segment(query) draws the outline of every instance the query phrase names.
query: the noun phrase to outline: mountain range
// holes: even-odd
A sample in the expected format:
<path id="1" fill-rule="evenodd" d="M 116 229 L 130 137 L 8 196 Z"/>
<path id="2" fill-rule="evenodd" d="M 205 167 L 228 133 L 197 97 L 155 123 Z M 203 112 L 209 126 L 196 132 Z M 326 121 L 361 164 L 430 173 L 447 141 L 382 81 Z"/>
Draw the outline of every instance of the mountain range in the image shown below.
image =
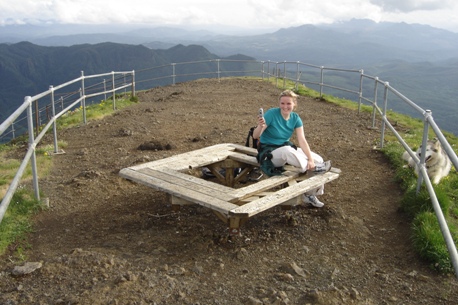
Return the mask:
<path id="1" fill-rule="evenodd" d="M 16 108 L 22 104 L 26 95 L 32 96 L 47 90 L 51 84 L 55 86 L 77 78 L 81 76 L 81 70 L 86 75 L 100 74 L 112 71 L 121 71 L 144 70 L 148 68 L 163 66 L 175 62 L 204 61 L 222 58 L 211 53 L 203 47 L 198 45 L 177 45 L 166 50 L 153 50 L 141 45 L 132 45 L 107 42 L 95 44 L 84 44 L 65 47 L 51 47 L 39 46 L 26 41 L 13 44 L 0 44 L 0 121 L 6 119 Z M 222 57 L 231 60 L 254 60 L 254 58 L 241 55 Z M 137 83 L 142 79 L 154 78 L 153 72 L 142 72 L 136 79 Z M 201 68 L 201 72 L 214 71 L 214 68 Z M 141 85 L 137 85 L 137 90 L 146 89 Z M 185 71 L 181 73 L 189 73 L 192 71 Z M 157 85 L 163 85 L 159 80 Z"/>
<path id="2" fill-rule="evenodd" d="M 83 69 L 86 75 L 117 70 L 135 70 L 175 62 L 236 56 L 276 62 L 295 61 L 321 66 L 350 69 L 364 69 L 365 74 L 376 76 L 385 81 L 423 108 L 432 110 L 436 122 L 445 130 L 458 134 L 457 106 L 458 76 L 458 34 L 424 25 L 414 24 L 382 22 L 378 23 L 368 20 L 351 20 L 351 21 L 325 25 L 303 25 L 260 34 L 224 35 L 209 31 L 172 28 L 148 28 L 80 27 L 78 32 L 76 28 L 46 28 L 46 36 L 39 27 L 27 26 L 4 26 L 0 34 L 0 102 L 3 108 L 6 104 L 8 111 L 1 110 L 0 119 L 4 119 L 4 113 L 9 113 L 10 108 L 21 103 L 24 95 L 31 95 L 46 90 L 50 84 L 59 84 L 79 76 Z"/>

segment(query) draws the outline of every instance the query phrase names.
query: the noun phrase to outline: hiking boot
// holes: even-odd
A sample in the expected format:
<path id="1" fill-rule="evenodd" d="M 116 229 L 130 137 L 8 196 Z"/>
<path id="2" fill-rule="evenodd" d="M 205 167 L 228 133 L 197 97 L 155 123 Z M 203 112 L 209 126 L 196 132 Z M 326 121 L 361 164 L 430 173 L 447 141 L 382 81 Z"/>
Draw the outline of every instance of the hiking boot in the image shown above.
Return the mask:
<path id="1" fill-rule="evenodd" d="M 263 176 L 263 173 L 260 168 L 254 168 L 248 175 L 248 180 L 251 181 L 256 181 L 260 180 Z"/>
<path id="2" fill-rule="evenodd" d="M 326 162 L 316 164 L 315 169 L 314 167 L 313 173 L 318 174 L 322 174 L 328 172 L 331 168 L 331 161 L 324 161 Z"/>
<path id="3" fill-rule="evenodd" d="M 318 200 L 318 199 L 316 196 L 303 194 L 302 196 L 302 200 L 304 203 L 308 203 L 315 207 L 320 208 L 324 206 L 324 203 Z"/>

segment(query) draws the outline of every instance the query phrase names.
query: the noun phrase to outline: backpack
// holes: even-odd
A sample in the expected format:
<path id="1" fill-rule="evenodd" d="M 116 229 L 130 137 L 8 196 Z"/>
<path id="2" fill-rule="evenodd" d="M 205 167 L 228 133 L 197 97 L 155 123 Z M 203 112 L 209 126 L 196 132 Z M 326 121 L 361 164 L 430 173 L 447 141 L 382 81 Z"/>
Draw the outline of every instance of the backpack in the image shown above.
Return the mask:
<path id="1" fill-rule="evenodd" d="M 250 138 L 252 143 L 252 147 L 257 149 L 258 141 L 258 139 L 254 139 L 253 136 L 253 132 L 256 127 L 251 127 L 249 131 L 246 140 L 246 144 L 245 142 L 246 147 L 250 147 Z M 252 181 L 256 181 L 260 179 L 263 175 L 259 168 L 255 168 L 249 173 L 249 177 L 248 179 Z M 205 168 L 202 168 L 203 177 L 206 178 L 213 178 L 215 177 L 207 167 L 203 167 Z M 234 168 L 234 177 L 241 173 L 242 169 L 243 168 Z M 225 171 L 223 168 L 220 172 L 223 176 L 225 175 Z"/>
<path id="2" fill-rule="evenodd" d="M 251 127 L 249 131 L 247 136 L 245 145 L 246 147 L 250 147 L 250 140 L 251 138 L 252 146 L 253 148 L 258 149 L 258 145 L 259 139 L 257 139 L 253 138 L 253 133 L 256 126 L 255 127 Z M 248 180 L 251 181 L 258 181 L 263 175 L 262 170 L 258 167 L 252 169 L 248 175 Z"/>
<path id="3" fill-rule="evenodd" d="M 251 127 L 249 131 L 247 136 L 245 145 L 246 147 L 250 147 L 250 138 L 252 142 L 252 147 L 257 149 L 258 139 L 254 139 L 253 136 L 254 129 L 257 127 Z"/>

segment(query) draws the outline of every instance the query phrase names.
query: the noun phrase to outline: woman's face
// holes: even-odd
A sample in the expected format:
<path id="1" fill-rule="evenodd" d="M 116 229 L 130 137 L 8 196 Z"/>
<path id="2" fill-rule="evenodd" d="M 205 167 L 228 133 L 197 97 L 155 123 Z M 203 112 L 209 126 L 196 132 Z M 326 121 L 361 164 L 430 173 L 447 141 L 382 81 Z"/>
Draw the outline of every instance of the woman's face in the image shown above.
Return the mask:
<path id="1" fill-rule="evenodd" d="M 295 104 L 295 103 L 292 97 L 284 96 L 280 98 L 280 104 L 279 108 L 281 109 L 281 113 L 284 115 L 288 115 L 294 110 Z"/>

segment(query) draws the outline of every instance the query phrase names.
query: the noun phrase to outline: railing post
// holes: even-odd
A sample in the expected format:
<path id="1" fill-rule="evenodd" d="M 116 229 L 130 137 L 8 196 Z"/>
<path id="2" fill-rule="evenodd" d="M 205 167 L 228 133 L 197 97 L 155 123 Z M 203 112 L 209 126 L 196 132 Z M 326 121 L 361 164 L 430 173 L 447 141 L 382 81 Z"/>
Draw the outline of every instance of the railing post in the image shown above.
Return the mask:
<path id="1" fill-rule="evenodd" d="M 359 92 L 358 109 L 358 113 L 362 112 L 361 111 L 362 98 L 363 92 L 363 85 L 364 71 L 362 68 L 360 71 L 360 81 Z"/>
<path id="2" fill-rule="evenodd" d="M 283 89 L 286 89 L 286 61 L 284 61 L 283 66 Z"/>
<path id="3" fill-rule="evenodd" d="M 383 84 L 385 85 L 384 90 L 384 102 L 383 117 L 381 131 L 380 148 L 382 148 L 384 147 L 384 143 L 385 125 L 386 124 L 385 122 L 387 115 L 387 109 L 388 97 L 387 99 L 388 93 L 388 88 L 389 84 L 390 83 L 386 82 Z"/>
<path id="4" fill-rule="evenodd" d="M 80 108 L 82 109 L 82 113 L 83 123 L 86 124 L 87 122 L 85 112 L 83 105 L 83 97 L 82 90 L 80 87 L 79 91 L 80 99 Z"/>
<path id="5" fill-rule="evenodd" d="M 267 64 L 267 78 L 269 82 L 270 79 L 270 59 Z"/>
<path id="6" fill-rule="evenodd" d="M 217 77 L 219 83 L 220 81 L 220 72 L 221 74 L 220 67 L 220 59 L 216 59 L 217 65 Z"/>
<path id="7" fill-rule="evenodd" d="M 114 71 L 110 72 L 112 73 L 112 81 L 113 97 L 113 110 L 117 109 L 116 108 L 116 96 L 115 79 L 115 75 Z"/>
<path id="8" fill-rule="evenodd" d="M 136 96 L 135 87 L 135 70 L 132 70 L 132 90 L 131 90 L 132 92 L 131 97 L 135 97 Z"/>
<path id="9" fill-rule="evenodd" d="M 174 63 L 170 64 L 172 65 L 172 85 L 175 85 L 176 84 L 175 80 L 176 82 L 175 77 L 176 77 L 175 72 L 175 68 L 176 64 Z"/>
<path id="10" fill-rule="evenodd" d="M 299 71 L 299 61 L 297 61 L 296 64 L 296 76 L 295 87 L 296 91 L 298 89 L 298 85 L 301 73 Z"/>
<path id="11" fill-rule="evenodd" d="M 57 131 L 56 121 L 55 116 L 56 116 L 55 103 L 55 99 L 53 86 L 52 85 L 49 87 L 51 91 L 51 102 L 52 112 L 53 126 L 54 144 L 54 153 L 57 153 L 58 151 Z"/>
<path id="12" fill-rule="evenodd" d="M 33 179 L 33 185 L 35 197 L 39 202 L 40 198 L 38 182 L 38 179 L 37 166 L 34 140 L 33 123 L 33 119 L 32 106 L 30 102 L 27 108 L 27 114 L 28 128 L 29 138 L 28 149 L 33 151 L 32 152 L 31 159 L 31 163 Z M 31 97 L 27 95 L 26 99 L 31 99 Z"/>
<path id="13" fill-rule="evenodd" d="M 421 169 L 425 167 L 425 161 L 426 149 L 428 138 L 429 124 L 428 119 L 432 114 L 431 110 L 425 110 L 424 115 L 424 124 L 422 142 L 420 160 L 420 164 L 418 165 Z M 416 192 L 417 196 L 419 192 L 424 178 L 422 174 L 418 175 Z"/>
<path id="14" fill-rule="evenodd" d="M 36 100 L 35 103 L 35 121 L 36 127 L 35 125 L 36 131 L 36 133 L 39 134 L 39 127 L 41 124 L 40 120 L 39 105 L 39 100 Z"/>
<path id="15" fill-rule="evenodd" d="M 126 84 L 126 73 L 123 73 L 123 86 L 127 85 Z M 124 93 L 126 96 L 127 91 L 126 87 L 124 87 Z"/>
<path id="16" fill-rule="evenodd" d="M 320 68 L 321 72 L 320 75 L 321 73 L 320 80 L 320 98 L 324 97 L 323 96 L 323 92 L 324 80 L 324 66 L 321 66 Z"/>
<path id="17" fill-rule="evenodd" d="M 81 104 L 83 116 L 83 120 L 84 124 L 87 124 L 86 108 L 85 101 L 85 90 L 84 75 L 84 71 L 81 71 L 81 76 L 82 78 L 81 83 L 80 94 L 81 100 Z"/>
<path id="18" fill-rule="evenodd" d="M 12 138 L 15 139 L 15 133 L 14 124 L 14 120 L 11 124 L 12 134 Z"/>
<path id="19" fill-rule="evenodd" d="M 375 77 L 374 92 L 374 99 L 372 113 L 372 128 L 375 128 L 375 120 L 376 114 L 377 100 L 378 82 L 378 77 Z"/>
<path id="20" fill-rule="evenodd" d="M 103 79 L 103 83 L 104 93 L 104 101 L 106 102 L 107 101 L 107 97 L 106 92 L 107 91 L 106 88 L 106 81 L 107 80 Z"/>

